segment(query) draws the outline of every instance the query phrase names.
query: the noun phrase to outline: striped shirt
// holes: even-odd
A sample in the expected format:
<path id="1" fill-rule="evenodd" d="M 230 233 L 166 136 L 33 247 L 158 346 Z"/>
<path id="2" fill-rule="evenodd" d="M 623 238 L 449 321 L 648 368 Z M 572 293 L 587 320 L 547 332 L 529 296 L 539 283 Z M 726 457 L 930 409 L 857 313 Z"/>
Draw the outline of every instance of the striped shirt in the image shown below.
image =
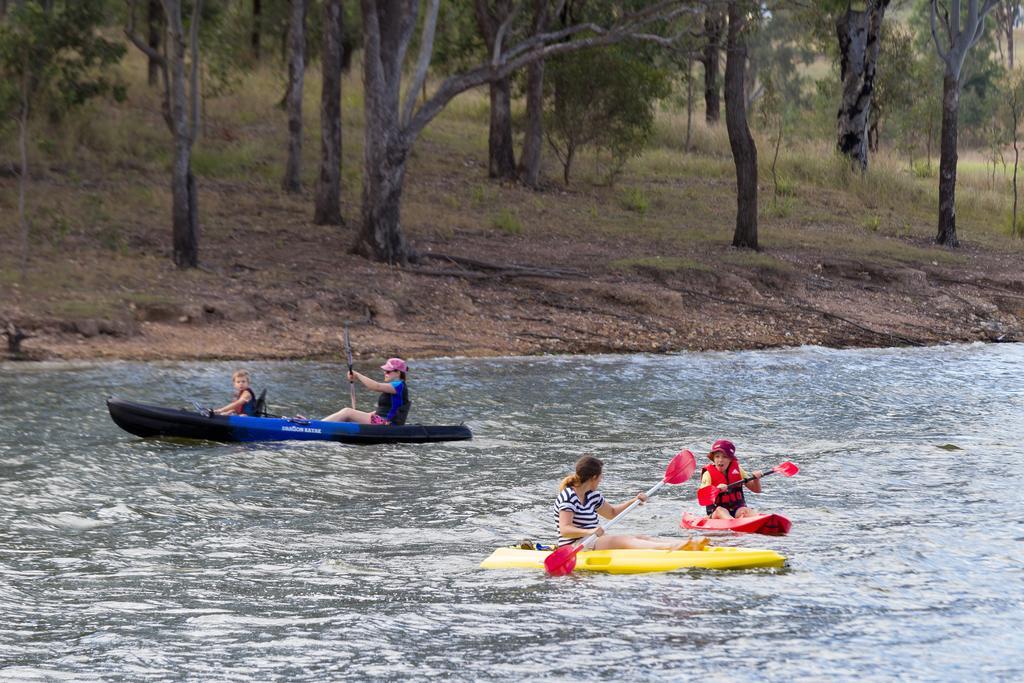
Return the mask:
<path id="1" fill-rule="evenodd" d="M 561 510 L 571 510 L 573 514 L 572 525 L 579 528 L 588 529 L 595 529 L 598 525 L 598 515 L 597 511 L 605 502 L 603 495 L 597 491 L 591 491 L 587 493 L 584 502 L 580 501 L 573 487 L 568 486 L 559 493 L 553 507 L 556 525 L 556 530 L 559 525 L 559 518 Z M 578 539 L 559 536 L 558 545 L 561 546 L 572 543 Z"/>

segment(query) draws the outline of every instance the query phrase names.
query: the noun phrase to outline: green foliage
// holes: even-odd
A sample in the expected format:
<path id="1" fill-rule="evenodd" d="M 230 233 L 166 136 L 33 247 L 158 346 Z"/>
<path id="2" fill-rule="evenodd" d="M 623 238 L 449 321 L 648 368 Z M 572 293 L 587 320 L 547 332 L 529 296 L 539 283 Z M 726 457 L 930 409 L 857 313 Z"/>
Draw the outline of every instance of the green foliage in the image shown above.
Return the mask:
<path id="1" fill-rule="evenodd" d="M 564 55 L 548 63 L 546 68 L 545 127 L 549 142 L 562 164 L 566 181 L 569 177 L 573 160 L 581 148 L 591 146 L 611 152 L 614 165 L 621 166 L 629 158 L 638 154 L 653 132 L 656 101 L 667 96 L 670 90 L 670 79 L 666 70 L 654 66 L 643 53 L 623 44 L 605 48 L 586 50 Z"/>
<path id="2" fill-rule="evenodd" d="M 1015 217 L 1012 210 L 1007 212 L 1005 222 L 1008 231 L 1011 236 L 1019 239 L 1024 237 L 1024 211 L 1024 207 L 1019 207 Z"/>
<path id="3" fill-rule="evenodd" d="M 522 233 L 522 225 L 518 218 L 507 209 L 503 209 L 491 218 L 491 222 L 492 226 L 509 234 L 517 235 Z"/>
<path id="4" fill-rule="evenodd" d="M 632 211 L 642 216 L 645 215 L 650 205 L 650 201 L 641 187 L 632 187 L 624 190 L 620 197 L 620 202 L 623 208 L 627 210 Z"/>
<path id="5" fill-rule="evenodd" d="M 923 179 L 929 179 L 937 177 L 937 165 L 930 162 L 931 161 L 915 161 L 912 166 L 912 170 L 915 177 Z"/>
<path id="6" fill-rule="evenodd" d="M 116 98 L 123 99 L 124 87 L 118 81 L 110 79 L 105 69 L 120 60 L 126 50 L 123 45 L 100 37 L 95 30 L 105 19 L 103 0 L 82 0 L 57 6 L 48 11 L 37 1 L 27 1 L 10 9 L 6 21 L 0 25 L 0 80 L 4 85 L 0 90 L 0 110 L 11 116 L 27 102 L 30 115 L 41 104 L 53 119 L 59 119 L 69 110 L 101 94 L 112 92 Z"/>
<path id="7" fill-rule="evenodd" d="M 778 218 L 785 218 L 791 215 L 794 208 L 795 202 L 793 196 L 785 196 L 781 194 L 771 196 L 768 201 L 765 207 L 765 212 L 767 216 Z"/>

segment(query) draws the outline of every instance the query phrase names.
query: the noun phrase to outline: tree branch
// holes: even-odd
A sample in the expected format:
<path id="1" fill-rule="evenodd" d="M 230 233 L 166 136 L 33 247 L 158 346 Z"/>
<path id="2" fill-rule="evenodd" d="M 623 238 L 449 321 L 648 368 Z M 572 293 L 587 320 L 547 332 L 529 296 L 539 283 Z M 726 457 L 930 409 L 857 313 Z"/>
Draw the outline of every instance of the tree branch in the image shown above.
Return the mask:
<path id="1" fill-rule="evenodd" d="M 403 131 L 406 141 L 409 145 L 424 127 L 457 95 L 471 88 L 504 78 L 525 65 L 557 55 L 577 51 L 585 48 L 608 45 L 630 39 L 637 35 L 650 37 L 652 34 L 638 34 L 636 28 L 657 21 L 668 21 L 684 13 L 695 11 L 692 7 L 682 5 L 681 0 L 666 0 L 636 15 L 632 15 L 607 30 L 592 23 L 575 25 L 559 31 L 533 36 L 509 51 L 498 65 L 489 64 L 481 65 L 445 80 L 433 96 L 418 109 Z M 564 43 L 565 38 L 588 30 L 596 35 Z"/>
<path id="2" fill-rule="evenodd" d="M 408 124 L 412 114 L 418 94 L 426 78 L 430 63 L 435 35 L 436 25 L 440 0 L 430 0 L 430 5 L 428 9 L 428 14 L 425 20 L 421 41 L 420 52 L 414 77 L 406 93 L 406 99 L 400 121 L 400 125 L 404 126 Z"/>
<path id="3" fill-rule="evenodd" d="M 944 62 L 948 62 L 947 56 L 947 52 L 944 51 L 939 41 L 937 34 L 936 18 L 937 10 L 937 0 L 931 0 L 930 5 L 930 25 L 931 33 L 938 55 Z"/>
<path id="4" fill-rule="evenodd" d="M 128 26 L 123 29 L 125 35 L 128 40 L 148 57 L 163 66 L 165 61 L 162 55 L 154 50 L 135 33 L 135 0 L 129 0 L 128 15 Z"/>

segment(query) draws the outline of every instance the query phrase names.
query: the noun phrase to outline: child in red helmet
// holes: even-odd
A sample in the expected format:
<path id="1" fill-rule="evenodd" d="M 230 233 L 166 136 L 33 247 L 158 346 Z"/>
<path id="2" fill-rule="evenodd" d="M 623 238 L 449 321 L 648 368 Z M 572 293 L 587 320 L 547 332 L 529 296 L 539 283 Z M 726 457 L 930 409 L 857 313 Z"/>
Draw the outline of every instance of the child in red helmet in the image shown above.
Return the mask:
<path id="1" fill-rule="evenodd" d="M 730 484 L 744 480 L 749 476 L 741 467 L 735 455 L 735 446 L 730 440 L 720 439 L 713 444 L 708 456 L 712 463 L 703 467 L 700 487 L 715 486 L 721 491 L 714 504 L 706 506 L 708 518 L 726 519 L 753 516 L 758 514 L 746 505 L 742 485 L 729 488 Z M 752 472 L 754 479 L 745 484 L 752 492 L 761 493 L 760 470 Z"/>

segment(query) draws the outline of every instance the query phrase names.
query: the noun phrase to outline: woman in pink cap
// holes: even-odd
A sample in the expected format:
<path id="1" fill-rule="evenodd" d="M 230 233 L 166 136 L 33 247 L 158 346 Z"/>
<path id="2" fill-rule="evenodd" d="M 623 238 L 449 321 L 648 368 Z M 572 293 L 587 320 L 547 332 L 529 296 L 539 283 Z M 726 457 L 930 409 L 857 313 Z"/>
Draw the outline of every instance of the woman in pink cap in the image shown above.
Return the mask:
<path id="1" fill-rule="evenodd" d="M 742 485 L 730 489 L 728 485 L 745 480 L 749 476 L 741 467 L 735 455 L 735 446 L 730 440 L 720 439 L 714 442 L 708 456 L 712 463 L 704 467 L 699 488 L 714 485 L 721 491 L 714 504 L 706 506 L 707 515 L 711 518 L 726 519 L 753 516 L 757 514 L 754 510 L 746 506 Z M 751 491 L 757 493 L 761 492 L 761 471 L 755 471 L 753 475 L 754 479 L 745 484 Z"/>
<path id="2" fill-rule="evenodd" d="M 369 389 L 380 393 L 376 409 L 371 413 L 348 407 L 323 418 L 324 421 L 353 422 L 372 425 L 401 425 L 405 423 L 411 402 L 406 381 L 407 363 L 400 358 L 389 358 L 381 368 L 384 372 L 384 382 L 378 382 L 356 371 L 350 371 L 348 378 L 350 382 L 357 380 Z"/>

